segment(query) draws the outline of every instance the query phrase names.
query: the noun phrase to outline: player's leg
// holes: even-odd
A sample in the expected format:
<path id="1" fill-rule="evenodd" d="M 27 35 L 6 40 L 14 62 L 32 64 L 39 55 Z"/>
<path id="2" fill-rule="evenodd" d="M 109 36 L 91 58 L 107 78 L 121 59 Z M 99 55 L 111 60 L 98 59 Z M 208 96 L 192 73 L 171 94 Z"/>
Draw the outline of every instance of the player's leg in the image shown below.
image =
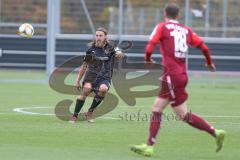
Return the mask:
<path id="1" fill-rule="evenodd" d="M 217 146 L 217 150 L 215 151 L 219 151 L 222 147 L 225 134 L 226 133 L 222 130 L 218 130 L 216 129 L 212 126 L 205 120 L 199 116 L 193 113 L 189 112 L 188 112 L 187 108 L 186 101 L 181 104 L 177 106 L 173 107 L 173 109 L 175 113 L 178 117 L 181 120 L 187 123 L 191 126 L 200 130 L 205 131 L 211 135 L 216 138 Z"/>
<path id="2" fill-rule="evenodd" d="M 160 128 L 160 126 L 162 119 L 162 115 L 163 111 L 167 106 L 169 104 L 169 100 L 166 98 L 157 97 L 153 105 L 152 110 L 152 115 L 150 123 L 149 132 L 149 136 L 147 141 L 147 145 L 149 145 L 153 146 L 156 140 L 157 135 Z"/>
<path id="3" fill-rule="evenodd" d="M 108 91 L 109 88 L 108 87 L 106 84 L 100 84 L 98 91 L 95 96 L 92 103 L 90 109 L 89 107 L 88 112 L 93 112 L 102 101 L 103 100 L 105 96 Z"/>
<path id="4" fill-rule="evenodd" d="M 75 107 L 73 116 L 71 117 L 70 122 L 74 123 L 75 122 L 76 122 L 78 115 L 82 108 L 85 102 L 85 100 L 90 93 L 91 93 L 92 89 L 92 84 L 87 82 L 85 82 L 83 86 L 83 88 L 78 98 L 77 98 Z"/>
<path id="5" fill-rule="evenodd" d="M 172 91 L 172 102 L 171 104 L 173 109 L 175 113 L 178 117 L 180 119 L 192 126 L 201 130 L 203 130 L 209 133 L 210 135 L 215 136 L 215 132 L 213 127 L 210 125 L 204 120 L 198 116 L 192 113 L 188 112 L 186 103 L 188 96 L 188 95 L 185 89 L 186 85 L 187 85 L 188 79 L 186 74 L 182 74 L 184 75 L 172 75 L 169 79 L 175 86 L 175 87 Z"/>
<path id="6" fill-rule="evenodd" d="M 103 100 L 105 96 L 108 91 L 110 86 L 110 82 L 107 80 L 97 80 L 94 86 L 95 86 L 96 89 L 95 96 L 93 99 L 92 103 L 87 113 L 85 113 L 86 118 L 88 121 L 89 122 L 94 122 L 93 119 L 95 117 L 91 116 L 93 115 L 93 111 L 98 107 Z"/>
<path id="7" fill-rule="evenodd" d="M 193 113 L 189 112 L 188 112 L 187 108 L 186 101 L 181 104 L 177 106 L 173 107 L 173 109 L 175 113 L 180 120 L 182 120 L 187 123 L 193 127 L 198 129 L 201 130 L 205 131 L 211 135 L 215 137 L 215 131 L 213 126 L 212 126 L 206 121 L 202 118 Z"/>
<path id="8" fill-rule="evenodd" d="M 175 88 L 174 88 L 172 92 L 173 94 L 172 100 L 173 100 L 171 104 L 173 108 L 174 111 L 178 117 L 180 119 L 187 123 L 193 127 L 203 131 L 205 131 L 211 135 L 216 138 L 217 142 L 217 151 L 219 151 L 221 149 L 224 137 L 225 132 L 221 130 L 217 130 L 206 121 L 202 118 L 195 114 L 190 112 L 188 112 L 186 103 L 188 95 L 185 89 L 186 86 L 188 81 L 187 75 L 183 75 L 185 74 L 181 75 L 172 75 L 169 79 L 174 85 Z"/>
<path id="9" fill-rule="evenodd" d="M 160 87 L 160 91 L 153 105 L 152 110 L 152 117 L 150 122 L 149 133 L 149 135 L 146 144 L 138 145 L 133 145 L 130 147 L 132 151 L 133 151 L 142 155 L 147 156 L 151 156 L 153 153 L 153 146 L 156 140 L 157 135 L 159 131 L 161 123 L 161 119 L 163 111 L 167 106 L 170 102 L 169 99 L 170 95 L 169 84 L 166 80 L 166 75 L 164 75 L 161 80 L 160 83 L 161 83 Z"/>
<path id="10" fill-rule="evenodd" d="M 153 105 L 152 110 L 152 115 L 149 130 L 149 135 L 146 144 L 138 145 L 134 145 L 130 146 L 131 150 L 142 155 L 147 156 L 151 156 L 153 153 L 153 146 L 155 143 L 160 127 L 161 121 L 163 119 L 161 119 L 163 111 L 167 106 L 169 104 L 169 100 L 166 98 L 157 97 Z"/>

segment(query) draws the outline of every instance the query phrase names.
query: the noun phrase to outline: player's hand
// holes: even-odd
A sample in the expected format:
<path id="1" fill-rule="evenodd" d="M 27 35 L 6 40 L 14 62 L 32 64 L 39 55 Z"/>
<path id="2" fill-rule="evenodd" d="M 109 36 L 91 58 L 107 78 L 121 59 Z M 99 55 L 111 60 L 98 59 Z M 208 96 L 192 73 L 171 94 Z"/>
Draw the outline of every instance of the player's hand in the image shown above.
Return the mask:
<path id="1" fill-rule="evenodd" d="M 76 85 L 77 90 L 80 90 L 82 87 L 80 83 L 80 81 L 76 81 L 75 87 Z"/>
<path id="2" fill-rule="evenodd" d="M 212 72 L 215 72 L 216 70 L 216 68 L 214 64 L 213 63 L 209 65 L 210 64 L 207 64 L 205 65 L 208 70 Z"/>
<path id="3" fill-rule="evenodd" d="M 154 67 L 154 65 L 156 62 L 152 59 L 146 60 L 145 58 L 145 66 L 149 69 L 153 67 Z"/>
<path id="4" fill-rule="evenodd" d="M 116 51 L 116 57 L 119 59 L 123 59 L 125 55 L 124 53 L 120 51 Z"/>
<path id="5" fill-rule="evenodd" d="M 145 60 L 145 63 L 150 64 L 155 64 L 156 62 L 152 59 L 148 60 Z"/>

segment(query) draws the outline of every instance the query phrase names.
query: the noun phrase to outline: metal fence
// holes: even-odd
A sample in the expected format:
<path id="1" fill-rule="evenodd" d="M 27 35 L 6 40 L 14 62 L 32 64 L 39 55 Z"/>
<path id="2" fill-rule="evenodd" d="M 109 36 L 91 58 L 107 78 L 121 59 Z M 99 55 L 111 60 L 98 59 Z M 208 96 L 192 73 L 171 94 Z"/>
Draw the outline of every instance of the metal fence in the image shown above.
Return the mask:
<path id="1" fill-rule="evenodd" d="M 0 66 L 11 67 L 17 66 L 46 68 L 48 76 L 56 66 L 65 59 L 83 52 L 79 47 L 91 39 L 94 31 L 97 27 L 102 26 L 108 29 L 110 33 L 110 39 L 120 40 L 125 39 L 135 41 L 135 46 L 128 54 L 129 59 L 143 59 L 143 51 L 149 35 L 154 27 L 159 21 L 163 21 L 163 9 L 168 0 L 106 0 L 102 1 L 96 0 L 0 0 Z M 180 21 L 185 24 L 191 27 L 204 38 L 212 50 L 214 59 L 219 64 L 221 71 L 239 71 L 240 57 L 239 53 L 240 35 L 240 18 L 239 16 L 240 0 L 175 0 L 181 6 L 181 14 Z M 34 38 L 29 40 L 20 38 L 16 33 L 18 26 L 25 22 L 32 23 L 35 29 L 35 34 Z M 203 59 L 194 50 L 190 50 L 189 63 L 190 70 L 199 70 L 199 59 Z"/>
<path id="2" fill-rule="evenodd" d="M 164 5 L 170 0 L 106 0 L 102 1 L 96 0 L 52 0 L 57 2 L 55 3 L 56 29 L 56 33 L 69 34 L 92 34 L 92 32 L 96 27 L 103 26 L 109 30 L 111 34 L 149 35 L 152 29 L 159 21 L 163 21 L 163 11 Z M 191 27 L 202 36 L 209 37 L 240 37 L 240 9 L 240 0 L 175 0 L 181 6 L 181 14 L 180 21 L 185 24 Z M 33 24 L 36 29 L 36 35 L 46 35 L 47 11 L 47 0 L 0 0 L 0 34 L 16 34 L 16 30 L 20 23 L 28 22 Z"/>

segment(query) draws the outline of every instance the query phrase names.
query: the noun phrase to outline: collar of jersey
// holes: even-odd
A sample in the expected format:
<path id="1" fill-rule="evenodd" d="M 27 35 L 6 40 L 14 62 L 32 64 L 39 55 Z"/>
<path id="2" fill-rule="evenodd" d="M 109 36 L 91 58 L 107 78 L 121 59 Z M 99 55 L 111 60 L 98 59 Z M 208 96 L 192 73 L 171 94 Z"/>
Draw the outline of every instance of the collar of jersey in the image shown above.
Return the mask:
<path id="1" fill-rule="evenodd" d="M 180 23 L 176 20 L 168 20 L 168 22 L 176 23 Z"/>

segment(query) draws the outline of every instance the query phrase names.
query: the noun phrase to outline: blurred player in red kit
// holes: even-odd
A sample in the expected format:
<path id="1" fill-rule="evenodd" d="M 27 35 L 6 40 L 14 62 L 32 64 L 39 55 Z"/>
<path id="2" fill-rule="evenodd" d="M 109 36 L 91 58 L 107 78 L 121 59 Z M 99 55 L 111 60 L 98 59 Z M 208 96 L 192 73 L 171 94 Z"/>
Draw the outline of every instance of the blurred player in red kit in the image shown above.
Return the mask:
<path id="1" fill-rule="evenodd" d="M 151 58 L 152 53 L 156 44 L 160 43 L 160 47 L 162 56 L 162 64 L 165 68 L 163 76 L 161 78 L 161 88 L 159 93 L 153 105 L 152 110 L 152 114 L 149 131 L 149 136 L 147 141 L 145 144 L 137 145 L 133 145 L 129 148 L 135 152 L 145 156 L 151 156 L 153 153 L 153 147 L 156 140 L 157 135 L 160 128 L 162 114 L 165 109 L 170 103 L 174 112 L 180 120 L 187 123 L 193 127 L 208 133 L 216 139 L 217 148 L 216 151 L 218 152 L 222 147 L 225 134 L 225 130 L 216 129 L 212 126 L 206 121 L 197 115 L 192 113 L 187 110 L 187 101 L 188 95 L 185 89 L 188 82 L 188 78 L 187 74 L 185 60 L 186 62 L 186 55 L 188 51 L 189 45 L 191 45 L 201 50 L 206 60 L 206 66 L 210 71 L 214 72 L 216 69 L 214 64 L 212 61 L 209 49 L 207 45 L 203 41 L 200 37 L 189 28 L 183 25 L 177 21 L 179 14 L 179 8 L 177 4 L 173 3 L 168 3 L 165 8 L 164 11 L 165 22 L 159 23 L 154 29 L 151 35 L 148 43 L 145 50 L 145 59 L 146 63 L 155 63 Z"/>

